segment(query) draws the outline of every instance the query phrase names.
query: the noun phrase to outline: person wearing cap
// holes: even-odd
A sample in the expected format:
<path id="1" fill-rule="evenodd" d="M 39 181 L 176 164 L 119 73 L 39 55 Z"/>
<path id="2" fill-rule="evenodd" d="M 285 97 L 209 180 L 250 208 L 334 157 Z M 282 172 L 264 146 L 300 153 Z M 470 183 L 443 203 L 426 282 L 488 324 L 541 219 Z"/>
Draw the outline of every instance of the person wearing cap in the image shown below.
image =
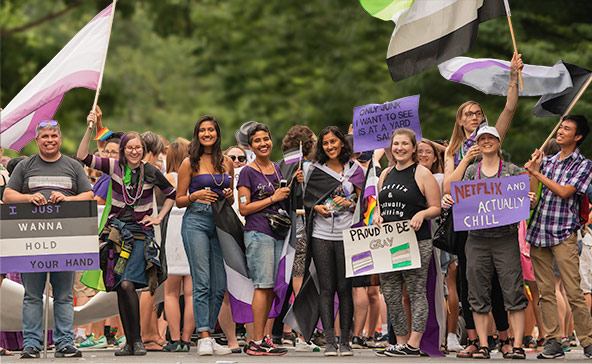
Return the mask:
<path id="1" fill-rule="evenodd" d="M 577 232 L 581 227 L 581 223 L 579 213 L 583 197 L 592 180 L 592 162 L 584 157 L 578 149 L 589 133 L 590 127 L 587 118 L 582 115 L 565 115 L 557 132 L 557 143 L 561 148 L 560 153 L 543 157 L 542 150 L 535 150 L 530 161 L 526 163 L 525 167 L 531 175 L 531 191 L 537 191 L 539 182 L 542 183 L 539 203 L 532 216 L 525 240 L 531 244 L 530 254 L 537 284 L 541 294 L 540 305 L 546 333 L 544 349 L 537 358 L 550 359 L 564 356 L 561 343 L 562 335 L 557 314 L 557 302 L 555 294 L 553 261 L 555 261 L 573 314 L 575 330 L 586 357 L 592 357 L 592 321 L 580 284 Z"/>
<path id="2" fill-rule="evenodd" d="M 57 204 L 63 201 L 90 200 L 94 197 L 90 185 L 81 163 L 60 153 L 62 138 L 58 121 L 51 120 L 38 123 L 35 140 L 40 152 L 20 162 L 13 171 L 4 194 L 4 203 L 31 203 L 37 206 L 45 205 L 49 203 Z M 54 326 L 53 336 L 56 346 L 55 357 L 79 357 L 83 354 L 74 347 L 73 317 L 74 313 L 72 293 L 75 271 L 50 272 L 50 280 L 53 288 L 54 300 Z M 45 287 L 46 273 L 42 272 L 21 273 L 23 285 L 25 290 L 23 305 L 23 350 L 20 358 L 39 358 L 39 354 L 43 347 L 42 321 L 43 313 L 43 291 Z"/>
<path id="3" fill-rule="evenodd" d="M 518 223 L 508 225 L 469 231 L 465 249 L 467 261 L 468 301 L 472 312 L 479 341 L 479 350 L 472 354 L 473 358 L 486 359 L 490 357 L 488 345 L 488 332 L 489 314 L 492 310 L 491 295 L 493 273 L 497 272 L 502 292 L 505 311 L 509 312 L 509 318 L 515 339 L 512 352 L 504 353 L 504 358 L 525 359 L 525 351 L 521 348 L 525 325 L 525 309 L 529 303 L 524 293 L 518 236 Z M 488 179 L 515 176 L 526 173 L 524 169 L 501 159 L 501 136 L 495 127 L 483 126 L 479 130 L 476 136 L 477 145 L 484 158 L 481 161 L 468 167 L 462 180 Z M 447 206 L 451 206 L 455 202 L 450 194 L 446 194 L 442 200 Z M 529 197 L 532 204 L 535 199 L 535 194 L 529 191 Z"/>
<path id="4" fill-rule="evenodd" d="M 252 163 L 255 159 L 256 156 L 254 152 L 250 150 L 249 145 L 249 131 L 254 125 L 259 124 L 255 121 L 249 121 L 243 124 L 242 124 L 240 128 L 235 132 L 235 138 L 239 147 L 245 151 L 247 159 L 246 164 Z"/>

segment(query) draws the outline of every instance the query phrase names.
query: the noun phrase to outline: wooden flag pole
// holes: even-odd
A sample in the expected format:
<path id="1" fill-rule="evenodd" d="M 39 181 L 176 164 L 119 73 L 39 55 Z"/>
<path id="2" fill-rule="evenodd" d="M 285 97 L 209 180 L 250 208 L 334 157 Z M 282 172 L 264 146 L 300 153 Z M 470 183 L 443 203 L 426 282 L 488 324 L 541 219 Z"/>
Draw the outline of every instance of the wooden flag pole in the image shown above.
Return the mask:
<path id="1" fill-rule="evenodd" d="M 98 99 L 102 85 L 104 71 L 109 44 L 111 31 L 114 18 L 115 9 L 117 0 L 113 0 L 111 13 L 110 18 L 110 25 L 109 23 L 107 42 L 104 52 L 100 73 L 93 104 L 91 111 L 95 111 L 98 101 Z M 91 130 L 94 126 L 91 122 Z"/>
<path id="2" fill-rule="evenodd" d="M 518 52 L 515 38 L 512 24 L 511 17 L 509 14 L 507 17 L 509 25 L 511 36 L 515 53 L 518 54 Z M 522 75 L 521 70 L 518 71 L 519 75 L 520 85 L 521 90 L 524 90 L 523 78 Z"/>
<path id="3" fill-rule="evenodd" d="M 576 103 L 590 84 L 592 81 L 592 74 L 590 74 L 588 78 L 582 86 L 579 91 L 569 104 L 568 107 L 561 117 L 559 121 L 553 130 L 542 145 L 540 149 L 542 150 L 552 137 L 554 136 L 558 129 L 561 124 L 563 117 L 564 117 L 569 114 Z"/>

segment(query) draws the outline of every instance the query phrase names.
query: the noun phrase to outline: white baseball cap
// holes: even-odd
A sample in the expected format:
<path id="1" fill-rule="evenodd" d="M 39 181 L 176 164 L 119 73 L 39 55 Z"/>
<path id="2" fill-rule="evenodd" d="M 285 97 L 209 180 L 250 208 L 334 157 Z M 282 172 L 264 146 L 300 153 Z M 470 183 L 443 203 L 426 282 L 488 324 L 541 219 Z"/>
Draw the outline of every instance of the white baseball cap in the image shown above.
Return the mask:
<path id="1" fill-rule="evenodd" d="M 495 136 L 498 140 L 502 141 L 501 140 L 500 136 L 496 128 L 491 126 L 484 126 L 480 128 L 479 129 L 476 136 L 476 140 L 479 140 L 480 137 L 485 134 L 489 134 Z"/>

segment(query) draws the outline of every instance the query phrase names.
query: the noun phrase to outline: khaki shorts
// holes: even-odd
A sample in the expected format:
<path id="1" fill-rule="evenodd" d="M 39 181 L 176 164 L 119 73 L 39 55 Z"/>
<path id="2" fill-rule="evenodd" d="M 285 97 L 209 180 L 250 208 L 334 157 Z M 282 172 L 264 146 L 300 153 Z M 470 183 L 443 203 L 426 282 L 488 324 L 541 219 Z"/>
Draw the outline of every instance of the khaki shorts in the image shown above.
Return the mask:
<path id="1" fill-rule="evenodd" d="M 99 292 L 95 290 L 86 286 L 80 281 L 83 273 L 81 272 L 76 272 L 75 275 L 74 283 L 73 288 L 73 297 L 77 298 L 82 297 L 92 297 L 94 296 Z"/>

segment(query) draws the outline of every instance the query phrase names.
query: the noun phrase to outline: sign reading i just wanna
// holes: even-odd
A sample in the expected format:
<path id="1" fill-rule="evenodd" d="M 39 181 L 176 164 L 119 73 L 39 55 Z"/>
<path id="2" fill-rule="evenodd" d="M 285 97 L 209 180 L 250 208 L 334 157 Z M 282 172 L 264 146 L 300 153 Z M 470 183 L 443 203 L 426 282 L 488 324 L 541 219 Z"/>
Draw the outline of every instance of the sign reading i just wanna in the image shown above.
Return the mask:
<path id="1" fill-rule="evenodd" d="M 99 260 L 97 226 L 97 205 L 95 200 L 88 201 L 66 201 L 59 204 L 50 204 L 38 206 L 28 203 L 0 204 L 0 273 L 23 272 L 38 272 L 99 270 Z"/>

